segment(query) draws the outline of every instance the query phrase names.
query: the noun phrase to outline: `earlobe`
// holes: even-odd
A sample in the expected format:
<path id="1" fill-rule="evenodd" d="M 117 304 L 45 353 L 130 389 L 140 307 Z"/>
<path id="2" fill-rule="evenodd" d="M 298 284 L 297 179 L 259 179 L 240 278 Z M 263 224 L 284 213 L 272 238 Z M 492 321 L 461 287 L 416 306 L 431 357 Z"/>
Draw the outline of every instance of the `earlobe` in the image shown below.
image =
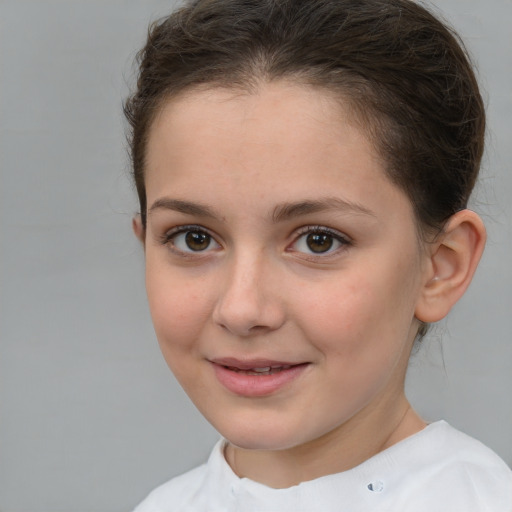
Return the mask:
<path id="1" fill-rule="evenodd" d="M 486 238 L 486 232 L 483 222 L 475 212 L 466 209 L 456 213 L 447 222 L 442 232 L 429 247 L 429 254 L 422 291 L 415 312 L 416 318 L 424 322 L 430 323 L 438 321 L 445 317 L 454 305 L 465 292 L 472 279 L 484 249 Z"/>
<path id="2" fill-rule="evenodd" d="M 138 214 L 132 218 L 132 229 L 135 235 L 143 245 L 144 247 L 145 243 L 145 229 L 143 225 L 141 216 L 142 215 Z"/>

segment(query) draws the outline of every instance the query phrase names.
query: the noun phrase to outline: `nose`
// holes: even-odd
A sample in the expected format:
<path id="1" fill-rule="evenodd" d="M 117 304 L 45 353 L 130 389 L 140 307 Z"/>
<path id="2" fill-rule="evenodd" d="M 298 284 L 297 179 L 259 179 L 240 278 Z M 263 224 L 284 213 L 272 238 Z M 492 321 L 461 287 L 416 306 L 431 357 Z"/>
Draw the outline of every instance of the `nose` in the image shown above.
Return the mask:
<path id="1" fill-rule="evenodd" d="M 285 312 L 283 302 L 279 295 L 279 285 L 277 273 L 272 269 L 272 264 L 265 260 L 264 256 L 256 257 L 252 255 L 239 255 L 224 269 L 223 281 L 220 285 L 216 303 L 213 313 L 213 319 L 216 324 L 236 336 L 247 337 L 276 330 L 285 322 Z"/>

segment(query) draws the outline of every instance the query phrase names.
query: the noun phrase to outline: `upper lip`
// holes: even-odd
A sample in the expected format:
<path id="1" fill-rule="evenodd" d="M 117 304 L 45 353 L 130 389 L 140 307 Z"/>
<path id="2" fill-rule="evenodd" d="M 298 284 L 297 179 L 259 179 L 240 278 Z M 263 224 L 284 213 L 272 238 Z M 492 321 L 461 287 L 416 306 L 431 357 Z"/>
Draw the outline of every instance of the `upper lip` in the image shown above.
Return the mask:
<path id="1" fill-rule="evenodd" d="M 292 366 L 306 363 L 304 362 L 295 362 L 289 361 L 258 358 L 252 359 L 239 359 L 231 357 L 219 358 L 209 359 L 209 361 L 215 364 L 227 367 L 236 368 L 242 370 L 249 370 L 255 368 L 277 367 Z"/>

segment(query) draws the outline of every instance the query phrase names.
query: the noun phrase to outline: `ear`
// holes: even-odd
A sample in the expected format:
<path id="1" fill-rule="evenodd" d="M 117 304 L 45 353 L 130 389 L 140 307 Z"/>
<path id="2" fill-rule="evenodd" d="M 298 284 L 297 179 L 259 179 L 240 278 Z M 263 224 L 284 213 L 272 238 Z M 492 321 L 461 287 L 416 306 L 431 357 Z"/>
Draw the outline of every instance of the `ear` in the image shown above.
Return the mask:
<path id="1" fill-rule="evenodd" d="M 484 249 L 486 238 L 486 232 L 483 222 L 475 212 L 466 209 L 456 213 L 447 222 L 442 232 L 428 248 L 428 259 L 424 275 L 424 281 L 420 297 L 415 312 L 416 318 L 427 323 L 435 322 L 444 318 L 466 290 L 472 279 Z"/>
<path id="2" fill-rule="evenodd" d="M 145 229 L 143 225 L 141 216 L 142 215 L 138 214 L 132 218 L 132 229 L 135 235 L 139 240 L 142 244 L 144 247 L 145 245 Z"/>

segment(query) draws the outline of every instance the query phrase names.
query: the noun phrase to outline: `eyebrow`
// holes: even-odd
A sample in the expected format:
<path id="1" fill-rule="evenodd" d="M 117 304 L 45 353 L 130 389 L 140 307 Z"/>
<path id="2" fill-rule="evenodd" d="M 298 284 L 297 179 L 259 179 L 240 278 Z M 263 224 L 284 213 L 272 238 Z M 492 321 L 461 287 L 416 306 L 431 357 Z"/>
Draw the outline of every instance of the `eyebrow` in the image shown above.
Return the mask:
<path id="1" fill-rule="evenodd" d="M 297 202 L 284 203 L 275 207 L 272 216 L 272 220 L 277 223 L 278 222 L 301 216 L 325 211 L 334 210 L 340 211 L 346 213 L 366 215 L 376 217 L 376 214 L 367 208 L 357 203 L 349 201 L 336 197 L 328 197 L 317 200 L 306 200 Z"/>
<path id="2" fill-rule="evenodd" d="M 342 199 L 337 197 L 329 197 L 325 198 L 312 200 L 304 200 L 296 202 L 288 202 L 277 205 L 272 212 L 271 218 L 274 223 L 277 223 L 301 216 L 326 211 L 335 210 L 351 214 L 361 214 L 376 217 L 375 213 L 360 204 Z M 188 201 L 164 197 L 156 200 L 149 209 L 148 213 L 150 214 L 157 210 L 171 210 L 188 215 L 205 217 L 215 219 L 221 218 L 213 208 L 207 205 Z"/>
<path id="3" fill-rule="evenodd" d="M 170 210 L 189 215 L 216 218 L 218 217 L 210 206 L 204 205 L 198 203 L 164 197 L 156 200 L 149 209 L 148 213 L 150 214 L 159 209 Z"/>

